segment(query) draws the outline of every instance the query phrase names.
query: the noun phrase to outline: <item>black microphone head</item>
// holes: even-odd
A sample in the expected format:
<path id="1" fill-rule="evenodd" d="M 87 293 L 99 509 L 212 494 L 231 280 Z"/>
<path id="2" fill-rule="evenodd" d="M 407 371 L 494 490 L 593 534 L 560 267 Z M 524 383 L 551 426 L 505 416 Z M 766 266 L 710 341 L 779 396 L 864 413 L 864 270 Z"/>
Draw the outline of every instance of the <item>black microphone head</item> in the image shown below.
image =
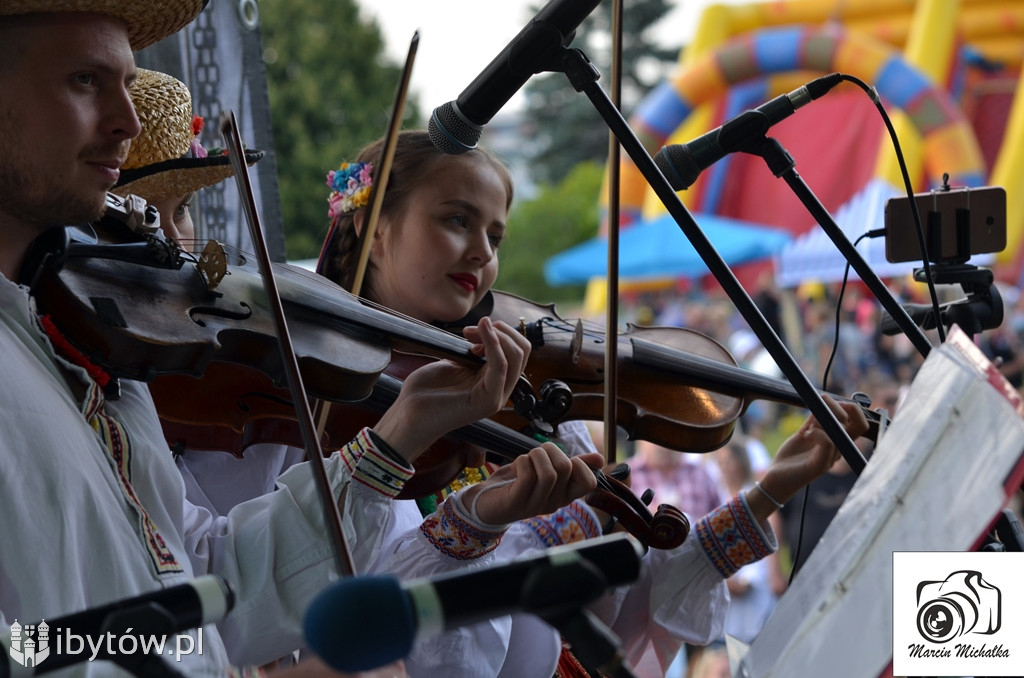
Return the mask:
<path id="1" fill-rule="evenodd" d="M 374 669 L 406 657 L 411 652 L 417 629 L 417 622 L 412 602 L 396 577 L 380 575 L 351 577 L 335 582 L 312 600 L 304 616 L 304 633 L 307 644 L 329 666 L 341 672 L 354 672 Z"/>
<path id="2" fill-rule="evenodd" d="M 704 168 L 696 161 L 688 144 L 674 144 L 661 148 L 654 157 L 655 164 L 665 177 L 674 190 L 679 191 L 689 188 L 696 180 Z"/>
<path id="3" fill-rule="evenodd" d="M 447 154 L 462 154 L 474 148 L 482 135 L 482 127 L 473 123 L 463 116 L 459 110 L 456 102 L 451 101 L 434 109 L 428 124 L 428 134 L 434 146 L 440 151 Z"/>

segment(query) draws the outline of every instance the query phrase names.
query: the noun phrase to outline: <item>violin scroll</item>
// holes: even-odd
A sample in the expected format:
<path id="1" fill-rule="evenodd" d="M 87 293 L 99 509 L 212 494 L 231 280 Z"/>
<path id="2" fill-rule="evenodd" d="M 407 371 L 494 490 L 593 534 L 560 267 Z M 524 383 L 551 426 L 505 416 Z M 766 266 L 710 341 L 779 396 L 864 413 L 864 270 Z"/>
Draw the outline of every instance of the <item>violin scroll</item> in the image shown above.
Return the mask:
<path id="1" fill-rule="evenodd" d="M 664 549 L 673 548 L 683 543 L 688 535 L 690 528 L 689 520 L 681 510 L 669 504 L 660 504 L 654 514 L 650 524 L 651 530 L 651 539 L 650 544 L 651 548 Z"/>
<path id="2" fill-rule="evenodd" d="M 690 526 L 686 516 L 678 509 L 666 504 L 660 505 L 656 513 L 652 515 L 645 504 L 637 497 L 627 485 L 599 471 L 595 471 L 599 478 L 598 488 L 588 494 L 585 499 L 588 504 L 615 517 L 627 531 L 637 538 L 646 548 L 669 549 L 682 545 L 689 533 Z"/>

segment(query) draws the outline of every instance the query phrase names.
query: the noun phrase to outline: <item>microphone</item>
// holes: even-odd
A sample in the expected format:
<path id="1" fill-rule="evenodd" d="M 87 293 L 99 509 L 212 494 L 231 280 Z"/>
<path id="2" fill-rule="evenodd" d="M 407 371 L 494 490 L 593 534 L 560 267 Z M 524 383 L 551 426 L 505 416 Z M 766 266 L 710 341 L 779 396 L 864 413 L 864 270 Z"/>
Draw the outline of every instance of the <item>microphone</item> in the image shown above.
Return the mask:
<path id="1" fill-rule="evenodd" d="M 606 588 L 635 581 L 639 576 L 643 551 L 639 542 L 627 534 L 618 533 L 579 543 L 545 549 L 543 553 L 531 555 L 491 567 L 401 582 L 393 576 L 363 576 L 344 579 L 327 588 L 313 600 L 305 615 L 304 626 L 307 643 L 334 670 L 353 672 L 373 669 L 409 656 L 415 641 L 435 636 L 448 630 L 517 612 L 529 612 L 542 617 L 547 608 L 530 594 L 531 584 L 540 575 L 563 568 L 574 570 L 582 563 L 599 572 Z M 551 602 L 560 612 L 568 603 L 564 594 Z M 594 598 L 580 588 L 579 607 Z"/>
<path id="2" fill-rule="evenodd" d="M 743 149 L 750 139 L 763 137 L 769 128 L 793 114 L 796 109 L 824 95 L 842 80 L 841 73 L 833 73 L 817 79 L 788 93 L 780 95 L 752 110 L 747 110 L 715 129 L 685 144 L 664 146 L 654 157 L 655 163 L 675 191 L 688 189 L 696 180 L 700 173 L 728 154 Z"/>
<path id="3" fill-rule="evenodd" d="M 15 620 L 10 631 L 0 634 L 0 677 L 43 674 L 91 659 L 109 659 L 121 665 L 141 663 L 149 648 L 157 645 L 158 637 L 222 621 L 234 604 L 234 594 L 226 582 L 217 575 L 204 575 L 186 583 L 57 618 L 24 625 Z M 132 636 L 134 652 L 117 654 L 121 644 L 118 636 Z M 31 626 L 36 636 L 29 638 L 21 633 Z M 157 648 L 162 652 L 164 646 L 161 642 Z M 127 654 L 140 655 L 130 659 Z"/>
<path id="4" fill-rule="evenodd" d="M 572 42 L 577 26 L 599 5 L 600 0 L 550 0 L 455 100 L 434 109 L 428 124 L 429 136 L 435 147 L 445 154 L 459 154 L 474 149 L 482 133 L 482 128 L 527 81 L 534 74 L 546 69 L 552 56 Z"/>

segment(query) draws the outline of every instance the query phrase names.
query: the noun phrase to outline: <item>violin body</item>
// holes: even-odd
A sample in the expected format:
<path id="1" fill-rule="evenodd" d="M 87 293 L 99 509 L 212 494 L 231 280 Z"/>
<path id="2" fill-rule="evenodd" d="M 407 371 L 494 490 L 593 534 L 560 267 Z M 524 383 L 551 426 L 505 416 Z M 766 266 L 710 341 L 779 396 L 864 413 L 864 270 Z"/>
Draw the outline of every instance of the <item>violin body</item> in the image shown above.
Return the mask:
<path id="1" fill-rule="evenodd" d="M 619 333 L 618 364 L 617 422 L 631 440 L 642 439 L 671 449 L 695 452 L 712 451 L 727 443 L 747 405 L 739 388 L 709 390 L 697 379 L 681 379 L 678 374 L 640 364 L 632 356 L 632 339 L 639 338 L 732 366 L 737 366 L 728 350 L 704 334 L 681 328 L 644 328 L 630 325 L 625 333 Z M 582 324 L 563 320 L 551 305 L 542 306 L 508 293 L 494 292 L 494 306 L 490 316 L 521 329 L 531 341 L 532 350 L 525 373 L 533 384 L 555 378 L 565 381 L 574 396 L 567 418 L 600 421 L 604 418 L 605 340 L 604 333 L 584 329 Z"/>
<path id="2" fill-rule="evenodd" d="M 733 434 L 737 420 L 757 397 L 801 407 L 805 405 L 789 382 L 768 377 L 740 367 L 725 346 L 705 335 L 685 328 L 628 326 L 626 331 L 618 334 L 617 422 L 630 439 L 642 439 L 677 451 L 710 452 L 726 444 Z M 494 291 L 490 317 L 520 328 L 533 346 L 525 374 L 532 383 L 543 383 L 549 379 L 559 379 L 569 386 L 573 396 L 566 419 L 604 420 L 605 333 L 586 329 L 581 322 L 570 322 L 559 317 L 552 305 L 541 305 L 504 292 Z M 857 401 L 869 420 L 869 436 L 876 437 L 885 423 L 882 413 L 870 410 L 862 399 Z M 505 411 L 495 419 L 508 422 L 509 412 Z M 837 401 L 850 399 L 833 395 Z"/>
<path id="3" fill-rule="evenodd" d="M 274 384 L 264 372 L 236 364 L 212 363 L 201 379 L 179 374 L 159 375 L 148 384 L 157 409 L 165 436 L 172 449 L 213 450 L 226 451 L 241 459 L 247 448 L 256 443 L 274 443 L 301 448 L 303 441 L 289 390 Z M 362 428 L 373 425 L 396 397 L 401 384 L 396 375 L 404 376 L 423 362 L 423 358 L 397 355 L 378 378 L 369 397 L 356 402 L 337 404 L 330 408 L 325 419 L 320 444 L 323 455 L 328 456 L 353 439 Z M 450 435 L 433 443 L 414 461 L 415 475 L 405 483 L 397 498 L 414 499 L 430 495 L 450 484 L 464 468 L 483 465 L 486 449 L 456 435 Z M 314 419 L 319 421 L 319 412 L 314 412 Z"/>
<path id="4" fill-rule="evenodd" d="M 285 384 L 283 365 L 271 317 L 265 311 L 267 304 L 260 275 L 250 261 L 229 268 L 228 274 L 212 291 L 196 266 L 186 265 L 179 268 L 93 256 L 76 256 L 74 241 L 63 248 L 63 260 L 36 273 L 31 289 L 41 311 L 51 315 L 59 328 L 71 337 L 76 347 L 113 376 L 149 382 L 159 374 L 203 375 L 214 361 L 241 364 L 267 374 L 276 384 Z M 338 287 L 335 302 L 329 304 L 320 288 L 321 297 L 305 294 L 316 302 L 316 308 L 294 307 L 289 319 L 296 328 L 296 348 L 310 394 L 341 400 L 358 400 L 369 394 L 376 376 L 386 367 L 391 357 L 387 342 L 367 341 L 354 333 L 323 332 L 323 315 L 345 318 L 347 295 Z M 279 265 L 293 297 L 302 292 L 305 270 Z"/>

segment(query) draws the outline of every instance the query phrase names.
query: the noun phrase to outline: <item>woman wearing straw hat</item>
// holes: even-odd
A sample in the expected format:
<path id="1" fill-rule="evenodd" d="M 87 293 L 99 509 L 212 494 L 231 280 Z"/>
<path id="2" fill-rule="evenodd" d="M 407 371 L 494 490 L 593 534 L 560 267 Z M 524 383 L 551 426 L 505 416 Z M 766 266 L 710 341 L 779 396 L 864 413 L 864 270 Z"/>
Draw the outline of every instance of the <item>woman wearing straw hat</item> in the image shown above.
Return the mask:
<path id="1" fill-rule="evenodd" d="M 112 192 L 121 196 L 136 195 L 159 210 L 162 233 L 186 249 L 195 250 L 195 229 L 190 206 L 197 192 L 231 177 L 234 172 L 227 155 L 216 149 L 206 150 L 199 141 L 205 120 L 193 113 L 191 93 L 183 82 L 163 72 L 141 69 L 129 90 L 142 130 L 132 142 L 119 179 Z M 304 459 L 304 449 L 272 444 L 258 444 L 251 447 L 241 459 L 229 454 L 185 449 L 176 451 L 176 463 L 186 485 L 186 496 L 191 503 L 206 508 L 214 515 L 226 515 L 237 503 L 272 492 L 278 475 Z M 246 163 L 251 166 L 263 156 L 263 151 L 245 149 Z"/>
<path id="2" fill-rule="evenodd" d="M 123 196 L 133 193 L 158 209 L 163 233 L 189 250 L 196 234 L 189 206 L 196 191 L 216 184 L 234 174 L 226 151 L 204 148 L 198 139 L 204 124 L 203 118 L 193 115 L 191 95 L 185 84 L 168 74 L 139 68 L 137 78 L 129 89 L 143 131 L 132 141 L 127 158 L 121 168 L 120 177 L 111 192 Z M 246 161 L 251 167 L 265 154 L 261 151 L 245 149 Z"/>

